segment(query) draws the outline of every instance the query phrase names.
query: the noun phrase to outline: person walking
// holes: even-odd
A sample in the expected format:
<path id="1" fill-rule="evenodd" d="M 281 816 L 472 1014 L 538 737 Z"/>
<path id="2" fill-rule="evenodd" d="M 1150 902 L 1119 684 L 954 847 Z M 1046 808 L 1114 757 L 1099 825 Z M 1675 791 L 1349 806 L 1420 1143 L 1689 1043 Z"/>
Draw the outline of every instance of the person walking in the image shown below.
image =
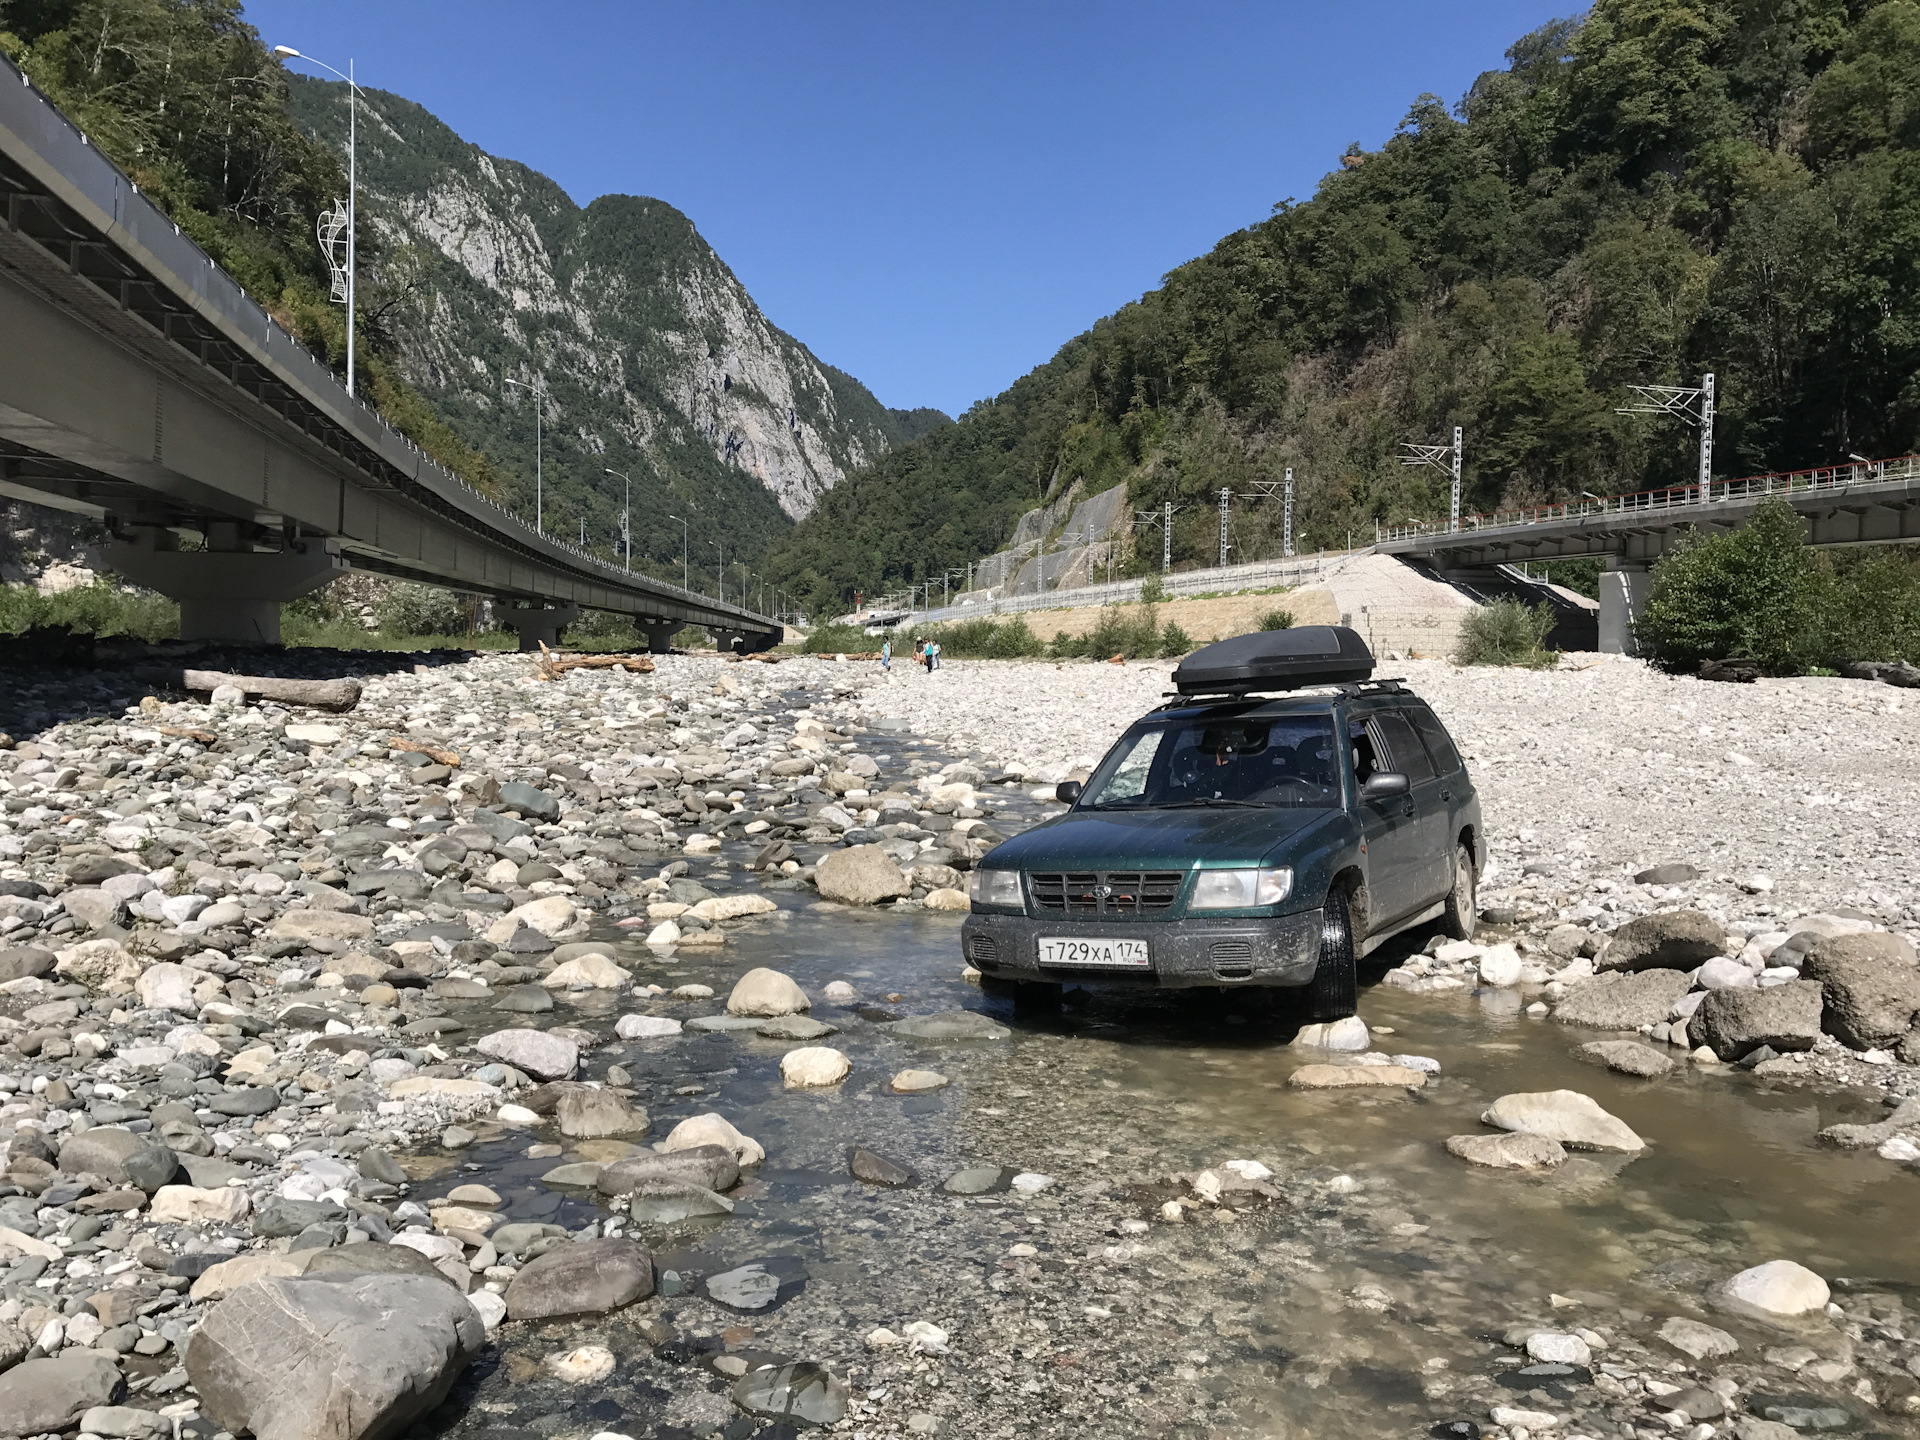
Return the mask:
<path id="1" fill-rule="evenodd" d="M 926 673 L 930 676 L 933 671 L 933 644 L 931 640 L 923 642 L 921 659 Z"/>
<path id="2" fill-rule="evenodd" d="M 937 641 L 932 643 L 932 669 L 936 670 L 940 667 L 941 659 L 941 647 Z"/>
<path id="3" fill-rule="evenodd" d="M 890 671 L 891 649 L 890 638 L 884 640 L 880 656 L 883 671 Z"/>

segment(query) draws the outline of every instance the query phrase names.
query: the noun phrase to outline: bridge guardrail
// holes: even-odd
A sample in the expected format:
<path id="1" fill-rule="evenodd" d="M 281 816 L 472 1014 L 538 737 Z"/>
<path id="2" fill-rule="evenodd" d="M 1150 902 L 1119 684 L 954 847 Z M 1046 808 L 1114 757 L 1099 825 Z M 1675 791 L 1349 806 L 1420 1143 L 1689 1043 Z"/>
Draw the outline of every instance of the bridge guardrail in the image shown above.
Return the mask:
<path id="1" fill-rule="evenodd" d="M 1377 543 L 1458 533 L 1468 534 L 1609 515 L 1632 515 L 1690 510 L 1706 503 L 1751 500 L 1846 489 L 1863 484 L 1920 479 L 1920 455 L 1907 455 L 1885 460 L 1814 468 L 1711 481 L 1704 496 L 1698 484 L 1464 516 L 1458 532 L 1450 531 L 1444 522 L 1417 521 L 1395 526 L 1376 526 Z"/>

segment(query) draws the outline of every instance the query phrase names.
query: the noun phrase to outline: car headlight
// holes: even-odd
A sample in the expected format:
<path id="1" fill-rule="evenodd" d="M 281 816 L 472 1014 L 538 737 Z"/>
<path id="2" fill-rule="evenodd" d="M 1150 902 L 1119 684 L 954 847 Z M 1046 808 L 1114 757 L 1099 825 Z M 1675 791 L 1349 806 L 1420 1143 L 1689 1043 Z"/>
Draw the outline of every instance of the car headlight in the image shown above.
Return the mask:
<path id="1" fill-rule="evenodd" d="M 969 897 L 972 904 L 1005 908 L 1022 908 L 1023 903 L 1019 871 L 999 869 L 976 869 L 971 872 L 969 880 Z"/>
<path id="2" fill-rule="evenodd" d="M 1280 868 L 1203 870 L 1199 873 L 1188 908 L 1192 910 L 1252 908 L 1276 904 L 1286 899 L 1291 892 L 1293 873 L 1289 866 Z"/>

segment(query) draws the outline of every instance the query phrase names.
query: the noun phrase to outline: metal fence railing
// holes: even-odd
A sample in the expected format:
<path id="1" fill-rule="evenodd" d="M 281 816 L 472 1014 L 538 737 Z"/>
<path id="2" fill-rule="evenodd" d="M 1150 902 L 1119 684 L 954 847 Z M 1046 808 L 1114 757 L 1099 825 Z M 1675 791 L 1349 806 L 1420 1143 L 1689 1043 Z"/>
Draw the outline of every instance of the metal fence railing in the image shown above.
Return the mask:
<path id="1" fill-rule="evenodd" d="M 1863 485 L 1920 480 L 1920 454 L 1882 460 L 1711 481 L 1706 487 L 1691 485 L 1491 512 L 1462 517 L 1460 533 L 1466 534 L 1609 515 L 1688 511 L 1710 503 L 1738 502 L 1848 489 Z M 1448 534 L 1447 524 L 1440 521 L 1420 521 L 1394 526 L 1376 526 L 1378 543 Z"/>

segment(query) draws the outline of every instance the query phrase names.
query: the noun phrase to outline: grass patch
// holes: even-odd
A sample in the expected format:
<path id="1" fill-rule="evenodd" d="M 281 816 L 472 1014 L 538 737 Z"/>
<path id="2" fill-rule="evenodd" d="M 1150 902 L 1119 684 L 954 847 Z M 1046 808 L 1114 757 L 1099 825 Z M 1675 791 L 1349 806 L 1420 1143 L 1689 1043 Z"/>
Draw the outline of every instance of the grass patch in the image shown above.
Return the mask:
<path id="1" fill-rule="evenodd" d="M 0 631 L 17 635 L 30 629 L 57 626 L 101 638 L 127 636 L 151 642 L 175 638 L 179 635 L 179 612 L 177 603 L 146 591 L 126 591 L 104 578 L 56 594 L 42 595 L 32 585 L 16 584 L 0 586 Z"/>

